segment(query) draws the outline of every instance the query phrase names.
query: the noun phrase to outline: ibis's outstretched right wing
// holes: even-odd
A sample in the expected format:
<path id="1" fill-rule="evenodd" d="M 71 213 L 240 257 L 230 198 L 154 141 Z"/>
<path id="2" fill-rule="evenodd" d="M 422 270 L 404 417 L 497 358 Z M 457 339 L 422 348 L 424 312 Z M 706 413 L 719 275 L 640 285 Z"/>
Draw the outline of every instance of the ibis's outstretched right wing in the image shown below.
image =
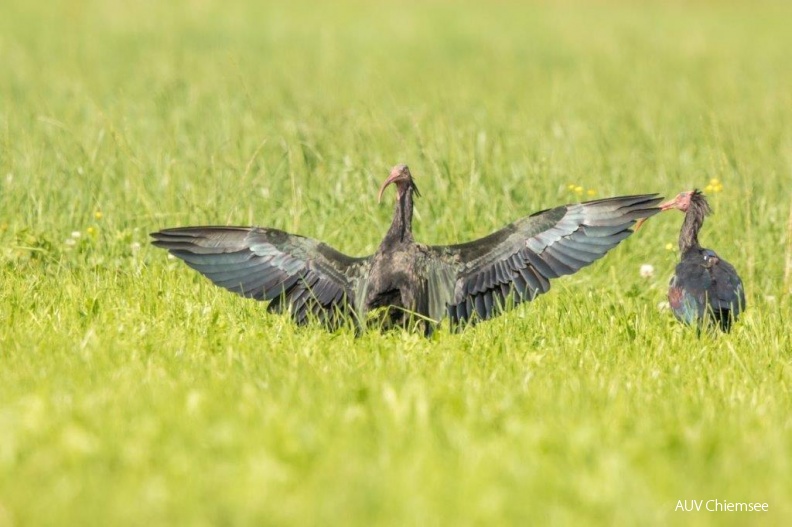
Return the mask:
<path id="1" fill-rule="evenodd" d="M 631 227 L 640 219 L 647 218 L 659 212 L 657 205 L 663 198 L 655 194 L 609 198 L 552 208 L 518 220 L 483 238 L 458 245 L 429 247 L 436 257 L 430 265 L 430 311 L 432 317 L 438 319 L 447 314 L 454 324 L 475 318 L 488 319 L 498 314 L 506 304 L 506 300 L 512 293 L 515 303 L 529 301 L 550 289 L 550 279 L 574 273 L 600 258 L 632 233 Z"/>

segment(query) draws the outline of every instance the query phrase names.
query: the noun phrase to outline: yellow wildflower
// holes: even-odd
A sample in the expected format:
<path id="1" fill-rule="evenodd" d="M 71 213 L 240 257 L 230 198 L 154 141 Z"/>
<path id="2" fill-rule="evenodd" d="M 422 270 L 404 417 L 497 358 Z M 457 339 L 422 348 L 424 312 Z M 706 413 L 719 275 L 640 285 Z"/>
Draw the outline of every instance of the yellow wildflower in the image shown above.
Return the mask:
<path id="1" fill-rule="evenodd" d="M 670 242 L 665 245 L 665 249 L 668 251 L 673 251 L 674 249 L 674 245 Z"/>
<path id="2" fill-rule="evenodd" d="M 718 178 L 711 178 L 708 185 L 705 188 L 705 192 L 713 194 L 721 192 L 723 189 L 723 185 Z"/>
<path id="3" fill-rule="evenodd" d="M 582 195 L 583 191 L 583 187 L 581 186 L 576 186 L 574 190 L 574 192 L 578 195 Z"/>
<path id="4" fill-rule="evenodd" d="M 587 194 L 589 196 L 594 196 L 596 195 L 596 191 L 593 189 L 588 189 Z"/>
<path id="5" fill-rule="evenodd" d="M 99 220 L 102 219 L 103 215 L 102 211 L 100 210 L 96 210 L 94 214 L 95 219 Z"/>

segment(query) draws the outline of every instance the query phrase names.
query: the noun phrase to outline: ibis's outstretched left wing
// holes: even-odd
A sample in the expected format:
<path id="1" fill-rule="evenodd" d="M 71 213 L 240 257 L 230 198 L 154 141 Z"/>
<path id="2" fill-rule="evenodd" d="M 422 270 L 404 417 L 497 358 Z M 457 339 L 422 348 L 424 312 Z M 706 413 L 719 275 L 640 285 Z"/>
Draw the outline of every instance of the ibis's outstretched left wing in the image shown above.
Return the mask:
<path id="1" fill-rule="evenodd" d="M 270 302 L 267 310 L 278 313 L 288 309 L 297 324 L 304 324 L 313 316 L 330 326 L 338 325 L 344 317 L 354 312 L 355 287 L 358 280 L 367 270 L 369 258 L 355 258 L 347 256 L 316 240 L 274 229 L 249 227 L 227 227 L 208 226 L 166 229 L 152 234 L 154 246 L 166 249 L 218 285 L 243 296 Z"/>

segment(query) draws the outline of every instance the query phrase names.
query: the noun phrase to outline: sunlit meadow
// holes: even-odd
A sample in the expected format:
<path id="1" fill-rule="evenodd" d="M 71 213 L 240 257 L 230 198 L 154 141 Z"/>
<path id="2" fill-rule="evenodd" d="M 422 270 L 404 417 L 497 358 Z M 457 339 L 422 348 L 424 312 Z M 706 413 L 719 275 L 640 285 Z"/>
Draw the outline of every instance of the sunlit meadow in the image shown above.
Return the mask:
<path id="1" fill-rule="evenodd" d="M 0 525 L 786 525 L 792 515 L 792 214 L 790 203 L 792 164 L 792 6 L 782 2 L 337 2 L 4 0 L 0 13 Z M 631 193 L 659 192 L 667 197 L 697 186 L 708 194 L 715 214 L 708 219 L 700 240 L 736 266 L 746 286 L 749 307 L 730 335 L 701 335 L 676 323 L 665 304 L 682 214 L 657 215 L 599 263 L 555 283 L 549 293 L 491 322 L 452 335 L 445 327 L 430 339 L 404 331 L 329 334 L 317 327 L 296 328 L 286 317 L 267 315 L 263 305 L 223 292 L 148 242 L 148 232 L 170 226 L 204 224 L 265 225 L 310 235 L 354 256 L 372 252 L 389 225 L 392 205 L 376 203 L 376 191 L 392 164 L 408 162 L 424 196 L 416 205 L 416 237 L 430 244 L 478 238 L 520 216 L 561 203 Z M 680 499 L 768 503 L 768 513 L 675 512 Z"/>

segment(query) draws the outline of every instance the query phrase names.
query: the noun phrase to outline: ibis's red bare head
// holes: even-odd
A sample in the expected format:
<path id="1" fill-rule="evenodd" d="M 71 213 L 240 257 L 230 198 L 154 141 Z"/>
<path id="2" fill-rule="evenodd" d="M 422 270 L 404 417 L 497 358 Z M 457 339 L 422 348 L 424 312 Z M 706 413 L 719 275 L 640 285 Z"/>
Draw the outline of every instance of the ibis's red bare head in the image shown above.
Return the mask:
<path id="1" fill-rule="evenodd" d="M 378 201 L 380 201 L 385 190 L 390 184 L 395 184 L 397 188 L 397 199 L 400 199 L 401 197 L 406 191 L 411 190 L 418 197 L 420 197 L 420 193 L 412 178 L 410 171 L 407 165 L 401 164 L 393 167 L 388 178 L 383 183 L 379 191 L 378 197 Z"/>
<path id="2" fill-rule="evenodd" d="M 673 199 L 663 203 L 659 206 L 662 211 L 673 209 L 677 209 L 685 213 L 687 212 L 691 205 L 705 208 L 707 214 L 709 211 L 709 207 L 703 194 L 699 189 L 693 189 L 695 190 L 685 191 L 680 193 Z"/>

